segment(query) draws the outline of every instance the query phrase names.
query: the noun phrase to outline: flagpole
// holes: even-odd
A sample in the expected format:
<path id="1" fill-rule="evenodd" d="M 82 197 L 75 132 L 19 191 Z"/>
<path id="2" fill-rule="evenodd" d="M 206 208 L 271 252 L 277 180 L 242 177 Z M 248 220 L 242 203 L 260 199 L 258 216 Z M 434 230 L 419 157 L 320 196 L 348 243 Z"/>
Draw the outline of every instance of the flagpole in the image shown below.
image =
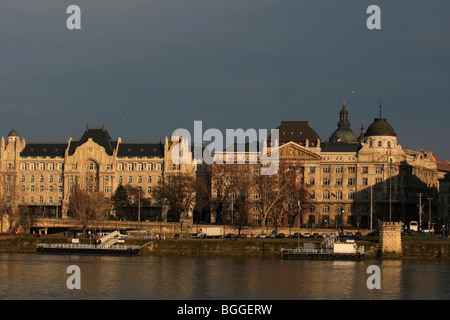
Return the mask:
<path id="1" fill-rule="evenodd" d="M 389 150 L 390 164 L 390 188 L 389 193 L 390 191 L 389 198 L 390 196 L 389 203 L 389 210 L 390 220 L 388 221 L 392 222 L 392 161 L 391 150 Z"/>

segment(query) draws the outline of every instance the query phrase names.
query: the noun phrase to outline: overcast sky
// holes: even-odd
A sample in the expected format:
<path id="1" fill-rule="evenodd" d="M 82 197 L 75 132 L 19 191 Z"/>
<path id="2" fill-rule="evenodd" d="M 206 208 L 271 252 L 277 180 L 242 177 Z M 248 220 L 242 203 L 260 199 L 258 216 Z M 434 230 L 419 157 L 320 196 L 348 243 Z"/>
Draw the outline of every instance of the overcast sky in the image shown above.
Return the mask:
<path id="1" fill-rule="evenodd" d="M 419 1 L 410 0 L 382 1 L 345 0 L 340 1 L 300 0 L 80 0 L 66 1 L 44 0 L 2 0 L 0 12 L 0 135 L 6 137 L 13 126 L 29 142 L 67 141 L 71 137 L 78 140 L 84 132 L 86 123 L 93 127 L 100 127 L 104 122 L 113 140 L 120 136 L 123 141 L 159 141 L 178 127 L 192 130 L 194 120 L 203 120 L 203 128 L 244 128 L 267 129 L 276 128 L 282 120 L 307 120 L 324 141 L 336 130 L 343 99 L 346 103 L 353 131 L 359 135 L 362 120 L 367 128 L 378 115 L 378 104 L 382 104 L 382 114 L 394 128 L 403 147 L 431 151 L 450 161 L 450 18 L 450 1 L 443 0 Z M 68 30 L 66 9 L 71 3 L 81 7 L 81 30 Z M 381 30 L 368 30 L 366 8 L 373 3 L 381 8 Z"/>

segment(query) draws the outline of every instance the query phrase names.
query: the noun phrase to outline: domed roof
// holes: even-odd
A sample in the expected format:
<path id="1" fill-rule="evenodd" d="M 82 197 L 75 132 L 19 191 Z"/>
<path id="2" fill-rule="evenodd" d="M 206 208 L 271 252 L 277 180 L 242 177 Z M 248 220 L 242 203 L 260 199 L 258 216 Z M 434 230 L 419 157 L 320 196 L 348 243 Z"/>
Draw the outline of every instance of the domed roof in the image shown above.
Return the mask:
<path id="1" fill-rule="evenodd" d="M 10 137 L 14 136 L 19 137 L 19 135 L 15 129 L 13 128 L 8 135 Z"/>
<path id="2" fill-rule="evenodd" d="M 329 141 L 334 143 L 338 142 L 349 143 L 354 142 L 358 142 L 358 139 L 355 133 L 348 127 L 349 128 L 339 128 L 330 136 Z"/>
<path id="3" fill-rule="evenodd" d="M 385 118 L 375 118 L 374 121 L 368 128 L 364 135 L 367 136 L 397 136 L 393 128 L 387 121 Z"/>
<path id="4" fill-rule="evenodd" d="M 345 102 L 344 100 L 343 106 L 340 112 L 340 120 L 338 123 L 338 127 L 330 137 L 329 140 L 330 143 L 354 143 L 358 142 L 358 138 L 355 133 L 351 130 L 350 126 L 350 122 L 348 120 L 348 112 L 346 108 L 345 107 Z"/>

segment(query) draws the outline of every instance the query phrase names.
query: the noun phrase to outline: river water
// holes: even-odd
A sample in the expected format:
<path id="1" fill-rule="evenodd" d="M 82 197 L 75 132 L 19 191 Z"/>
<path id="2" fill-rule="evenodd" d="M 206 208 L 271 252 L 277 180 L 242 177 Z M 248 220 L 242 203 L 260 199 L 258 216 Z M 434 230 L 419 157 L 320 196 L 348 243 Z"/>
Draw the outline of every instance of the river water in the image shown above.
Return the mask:
<path id="1" fill-rule="evenodd" d="M 1 253 L 0 258 L 0 299 L 42 300 L 59 299 L 70 300 L 74 299 L 167 300 L 247 300 L 360 299 L 369 300 L 378 299 L 450 299 L 450 264 L 433 261 L 363 261 L 359 262 L 345 261 L 287 261 L 272 259 L 213 257 L 143 256 L 122 257 L 104 256 L 76 256 Z M 380 289 L 368 289 L 367 280 L 372 274 L 366 272 L 370 265 L 377 265 L 380 269 Z M 67 270 L 72 264 L 79 267 L 80 289 L 67 289 L 67 279 L 73 274 Z"/>

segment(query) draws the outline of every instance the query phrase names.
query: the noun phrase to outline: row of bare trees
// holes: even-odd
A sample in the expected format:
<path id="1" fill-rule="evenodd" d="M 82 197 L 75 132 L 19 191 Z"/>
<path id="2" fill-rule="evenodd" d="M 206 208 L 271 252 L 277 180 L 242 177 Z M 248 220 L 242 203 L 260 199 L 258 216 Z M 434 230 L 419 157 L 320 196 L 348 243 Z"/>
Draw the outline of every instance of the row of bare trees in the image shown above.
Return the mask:
<path id="1" fill-rule="evenodd" d="M 288 220 L 292 221 L 309 206 L 310 197 L 309 192 L 303 181 L 303 175 L 302 166 L 292 163 L 285 162 L 279 164 L 278 174 L 272 175 L 260 175 L 260 166 L 254 165 L 224 164 L 215 164 L 207 168 L 207 173 L 203 178 L 203 183 L 198 183 L 197 207 L 208 206 L 216 215 L 216 223 L 232 224 L 239 227 L 253 223 L 257 223 L 264 226 L 270 224 L 276 228 Z M 251 211 L 256 217 L 249 217 Z"/>
<path id="2" fill-rule="evenodd" d="M 149 199 L 145 199 L 137 187 L 119 185 L 112 199 L 108 200 L 102 192 L 88 192 L 77 186 L 70 194 L 68 211 L 70 216 L 78 221 L 84 230 L 95 221 L 100 223 L 109 218 L 109 214 L 114 210 L 117 218 L 121 208 L 131 207 L 138 202 L 159 207 L 164 207 L 170 210 L 172 221 L 180 221 L 192 211 L 214 213 L 216 217 L 216 224 L 232 224 L 239 228 L 256 222 L 261 225 L 279 226 L 287 219 L 291 221 L 301 213 L 298 209 L 298 203 L 302 204 L 302 209 L 308 208 L 309 193 L 302 181 L 303 172 L 301 166 L 287 163 L 280 163 L 278 173 L 274 175 L 261 175 L 257 165 L 222 164 L 214 164 L 207 167 L 203 174 L 197 175 L 186 173 L 175 173 L 167 176 L 153 189 Z M 0 200 L 0 208 L 1 222 L 5 216 L 10 223 L 9 230 L 20 224 L 25 225 L 32 225 L 31 219 L 19 205 L 14 179 L 10 177 L 8 181 L 4 181 L 3 185 L 5 189 Z M 250 217 L 251 211 L 254 216 Z"/>
<path id="3" fill-rule="evenodd" d="M 168 175 L 152 191 L 150 204 L 167 208 L 172 214 L 171 221 L 180 221 L 194 211 L 198 213 L 205 211 L 216 215 L 216 224 L 228 224 L 233 225 L 239 229 L 250 224 L 255 224 L 255 218 L 250 216 L 251 211 L 257 218 L 258 223 L 264 226 L 270 224 L 276 228 L 287 221 L 294 221 L 303 211 L 309 207 L 310 196 L 308 190 L 302 181 L 303 174 L 301 166 L 280 162 L 278 174 L 274 175 L 261 175 L 258 166 L 250 166 L 231 164 L 215 164 L 207 167 L 204 174 L 195 176 L 189 173 L 179 173 Z M 105 202 L 103 193 L 97 193 L 88 194 L 78 188 L 70 197 L 69 211 L 72 217 L 80 221 L 83 226 L 87 225 L 89 221 L 106 219 L 105 212 L 109 212 L 113 207 L 117 214 L 118 209 L 130 206 L 130 199 L 137 198 L 138 191 L 136 187 L 119 185 L 111 202 Z M 301 202 L 301 211 L 298 209 Z"/>

